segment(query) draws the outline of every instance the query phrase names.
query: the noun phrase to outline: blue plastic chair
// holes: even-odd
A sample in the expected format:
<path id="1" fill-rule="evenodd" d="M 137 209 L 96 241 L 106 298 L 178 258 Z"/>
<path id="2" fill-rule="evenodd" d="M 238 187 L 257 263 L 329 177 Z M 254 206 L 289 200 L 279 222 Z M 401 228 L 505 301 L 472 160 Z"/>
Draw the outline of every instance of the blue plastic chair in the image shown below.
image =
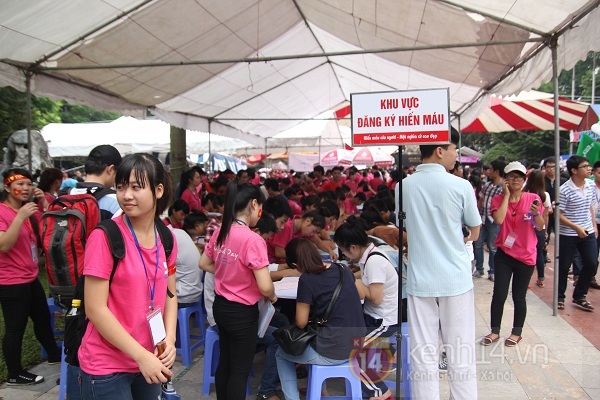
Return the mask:
<path id="1" fill-rule="evenodd" d="M 55 312 L 60 312 L 64 314 L 65 310 L 60 307 L 55 305 L 54 298 L 51 297 L 47 299 L 47 304 L 49 309 L 50 315 L 50 320 L 51 328 L 55 337 L 62 336 L 64 335 L 64 330 L 60 331 L 55 331 Z M 47 354 L 44 348 L 42 346 L 41 351 L 41 359 L 47 359 Z M 57 346 L 62 346 L 64 342 L 60 341 L 56 341 Z"/>
<path id="2" fill-rule="evenodd" d="M 67 378 L 67 367 L 68 365 L 66 361 L 66 356 L 64 350 L 64 343 L 62 346 L 61 363 L 60 374 L 59 391 L 58 400 L 66 400 Z"/>
<path id="3" fill-rule="evenodd" d="M 193 351 L 204 344 L 205 340 L 204 316 L 200 300 L 192 306 L 178 309 L 177 339 L 176 344 L 176 354 L 181 355 L 182 363 L 186 367 L 191 365 Z M 190 317 L 195 314 L 195 327 L 200 329 L 200 334 L 192 334 L 190 326 Z"/>
<path id="4" fill-rule="evenodd" d="M 306 400 L 317 400 L 325 397 L 321 395 L 322 384 L 325 380 L 331 378 L 344 378 L 346 382 L 346 395 L 341 398 L 348 399 L 361 399 L 362 397 L 360 381 L 356 374 L 358 370 L 357 359 L 352 359 L 353 366 L 348 362 L 337 365 L 308 365 L 308 371 L 309 373 Z M 334 397 L 340 398 L 338 395 Z"/>

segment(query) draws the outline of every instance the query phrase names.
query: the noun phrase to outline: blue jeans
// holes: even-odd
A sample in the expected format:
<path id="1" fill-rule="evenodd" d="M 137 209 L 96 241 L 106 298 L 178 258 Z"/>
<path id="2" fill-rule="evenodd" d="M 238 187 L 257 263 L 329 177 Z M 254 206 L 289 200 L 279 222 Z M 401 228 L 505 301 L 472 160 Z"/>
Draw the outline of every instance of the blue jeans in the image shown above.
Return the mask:
<path id="1" fill-rule="evenodd" d="M 584 238 L 573 236 L 560 235 L 559 246 L 559 273 L 558 296 L 558 301 L 564 301 L 569 268 L 574 259 L 575 250 L 578 250 L 582 260 L 582 267 L 577 284 L 573 292 L 573 299 L 578 300 L 585 299 L 591 282 L 597 271 L 598 265 L 597 257 L 598 253 L 595 235 L 593 233 Z"/>
<path id="2" fill-rule="evenodd" d="M 141 373 L 123 373 L 123 372 L 100 376 L 96 376 L 88 374 L 81 370 L 80 374 L 81 378 L 81 392 L 83 400 L 145 400 L 158 399 L 161 394 L 161 384 L 148 384 Z"/>
<path id="3" fill-rule="evenodd" d="M 487 244 L 489 251 L 489 267 L 488 274 L 494 274 L 494 256 L 496 253 L 496 246 L 494 244 L 500 229 L 500 225 L 490 221 L 488 217 L 484 217 L 484 223 L 482 224 L 479 236 L 477 240 L 474 244 L 474 253 L 476 270 L 482 274 L 484 271 L 483 265 L 484 259 L 484 252 L 483 248 L 485 243 Z"/>
<path id="4" fill-rule="evenodd" d="M 67 374 L 66 393 L 67 399 L 72 400 L 81 400 L 82 398 L 81 391 L 80 368 L 69 364 L 67 367 Z"/>
<path id="5" fill-rule="evenodd" d="M 265 353 L 264 369 L 261 381 L 257 391 L 260 394 L 269 394 L 277 390 L 279 379 L 275 355 L 279 347 L 273 336 L 273 333 L 277 328 L 269 326 L 263 338 L 258 338 L 257 343 L 257 351 L 266 348 Z"/>
<path id="6" fill-rule="evenodd" d="M 298 389 L 295 364 L 337 365 L 348 361 L 348 359 L 342 360 L 335 360 L 322 356 L 316 352 L 316 350 L 309 345 L 302 355 L 298 356 L 293 356 L 286 353 L 280 348 L 277 350 L 276 354 L 277 368 L 278 370 L 283 392 L 286 400 L 299 400 L 300 398 Z"/>

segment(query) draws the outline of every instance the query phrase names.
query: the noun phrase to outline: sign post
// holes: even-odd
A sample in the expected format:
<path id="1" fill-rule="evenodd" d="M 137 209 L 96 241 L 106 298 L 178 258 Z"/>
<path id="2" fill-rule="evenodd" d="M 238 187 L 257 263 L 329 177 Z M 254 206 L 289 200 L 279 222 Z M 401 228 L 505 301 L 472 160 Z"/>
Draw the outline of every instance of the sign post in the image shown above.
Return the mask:
<path id="1" fill-rule="evenodd" d="M 449 89 L 445 88 L 420 90 L 385 92 L 359 93 L 351 94 L 351 134 L 353 146 L 398 145 L 399 159 L 398 171 L 400 178 L 398 190 L 397 206 L 399 231 L 403 232 L 404 213 L 402 209 L 402 145 L 423 145 L 446 144 L 450 143 L 449 98 Z M 404 398 L 404 393 L 401 394 L 401 383 L 404 374 L 404 380 L 408 380 L 408 370 L 403 374 L 402 367 L 402 279 L 402 234 L 400 234 L 398 246 L 400 253 L 398 269 L 400 281 L 398 296 L 398 329 L 396 333 L 397 349 L 396 392 L 396 399 Z"/>

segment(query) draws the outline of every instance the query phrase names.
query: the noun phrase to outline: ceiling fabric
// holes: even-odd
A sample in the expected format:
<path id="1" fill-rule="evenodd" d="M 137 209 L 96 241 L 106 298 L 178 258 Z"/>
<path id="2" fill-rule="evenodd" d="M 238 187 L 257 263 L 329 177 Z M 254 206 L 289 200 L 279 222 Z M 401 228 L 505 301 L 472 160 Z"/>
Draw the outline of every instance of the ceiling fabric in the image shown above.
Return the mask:
<path id="1" fill-rule="evenodd" d="M 451 111 L 463 127 L 469 124 L 486 105 L 490 94 L 507 95 L 534 88 L 551 77 L 551 53 L 547 46 L 550 37 L 558 32 L 558 69 L 569 69 L 591 50 L 600 50 L 599 0 L 573 0 L 548 3 L 544 0 L 259 0 L 73 0 L 58 3 L 52 0 L 22 0 L 17 2 L 3 1 L 0 14 L 0 85 L 26 90 L 24 70 L 30 70 L 32 93 L 140 117 L 148 110 L 175 126 L 241 139 L 260 147 L 265 140 L 349 101 L 351 93 L 449 87 Z M 97 69 L 71 69 L 67 68 L 101 67 Z"/>

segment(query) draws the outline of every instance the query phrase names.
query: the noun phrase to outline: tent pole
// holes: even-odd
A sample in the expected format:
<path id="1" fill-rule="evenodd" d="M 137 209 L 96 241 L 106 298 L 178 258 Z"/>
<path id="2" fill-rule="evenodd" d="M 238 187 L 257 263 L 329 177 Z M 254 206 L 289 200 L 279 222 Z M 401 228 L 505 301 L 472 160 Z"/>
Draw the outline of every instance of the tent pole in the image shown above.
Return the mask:
<path id="1" fill-rule="evenodd" d="M 560 136 L 559 129 L 558 88 L 557 44 L 558 36 L 553 36 L 550 43 L 550 47 L 552 54 L 552 65 L 554 101 L 554 115 L 555 147 L 556 176 L 560 183 Z M 554 280 L 553 303 L 553 316 L 558 316 L 558 311 L 557 304 L 558 300 L 559 264 L 559 240 L 560 218 L 560 206 L 559 202 L 560 194 L 560 185 L 555 183 L 555 199 L 556 199 L 554 211 L 555 221 L 554 233 L 555 237 L 554 242 Z"/>
<path id="2" fill-rule="evenodd" d="M 212 161 L 211 142 L 211 136 L 210 138 L 211 126 L 212 120 L 209 120 L 208 123 L 208 133 L 209 137 L 208 144 L 208 155 L 209 153 L 208 162 L 208 172 L 212 172 L 213 170 L 212 165 Z"/>
<path id="3" fill-rule="evenodd" d="M 594 50 L 593 54 L 593 58 L 592 75 L 592 80 L 591 99 L 591 104 L 595 104 L 595 93 L 596 69 L 596 53 Z"/>
<path id="4" fill-rule="evenodd" d="M 463 162 L 462 161 L 462 135 L 460 119 L 460 115 L 458 115 L 458 123 L 459 141 L 459 153 L 458 151 L 459 163 Z"/>
<path id="5" fill-rule="evenodd" d="M 399 181 L 397 182 L 398 188 L 398 199 L 396 199 L 398 206 L 397 208 L 398 212 L 397 218 L 399 231 L 400 233 L 398 246 L 399 250 L 398 267 L 399 278 L 398 303 L 398 328 L 396 332 L 397 350 L 396 359 L 397 357 L 396 382 L 396 393 L 395 398 L 399 400 L 405 398 L 401 390 L 402 370 L 402 299 L 402 275 L 403 267 L 402 263 L 403 235 L 403 228 L 405 216 L 403 211 L 402 192 L 403 174 L 402 151 L 402 146 L 398 145 L 398 177 Z"/>
<path id="6" fill-rule="evenodd" d="M 32 74 L 29 70 L 25 72 L 26 82 L 26 119 L 27 117 L 26 126 L 27 132 L 28 154 L 28 168 L 29 172 L 33 175 L 32 155 L 32 143 L 31 120 L 31 80 Z"/>

